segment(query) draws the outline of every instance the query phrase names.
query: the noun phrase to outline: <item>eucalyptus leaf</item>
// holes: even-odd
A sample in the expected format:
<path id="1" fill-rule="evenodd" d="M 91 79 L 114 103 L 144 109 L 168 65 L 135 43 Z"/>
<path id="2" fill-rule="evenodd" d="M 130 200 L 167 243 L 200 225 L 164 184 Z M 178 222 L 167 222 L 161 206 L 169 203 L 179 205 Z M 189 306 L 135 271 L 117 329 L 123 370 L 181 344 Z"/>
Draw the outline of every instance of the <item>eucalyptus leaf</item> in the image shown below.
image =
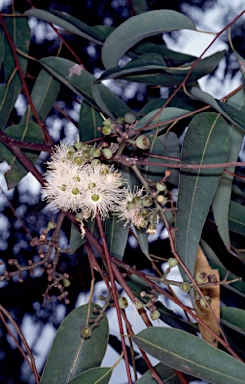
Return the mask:
<path id="1" fill-rule="evenodd" d="M 237 125 L 244 130 L 245 130 L 245 112 L 239 110 L 239 109 L 227 104 L 221 102 L 212 97 L 209 93 L 205 92 L 200 89 L 196 87 L 192 87 L 190 91 L 189 90 L 190 94 L 199 99 L 205 102 L 210 105 L 225 117 L 232 123 Z"/>
<path id="2" fill-rule="evenodd" d="M 125 252 L 125 250 L 127 243 L 129 231 L 129 226 L 124 226 L 125 222 L 121 220 L 119 221 L 119 217 L 115 214 L 105 221 L 105 234 L 110 254 L 120 260 L 122 260 Z"/>
<path id="3" fill-rule="evenodd" d="M 245 92 L 245 59 L 235 50 L 233 50 L 234 53 L 237 59 L 237 61 L 239 65 L 240 70 L 242 74 L 243 82 L 243 92 Z"/>
<path id="4" fill-rule="evenodd" d="M 101 307 L 94 303 L 89 303 L 75 309 L 63 320 L 57 332 L 41 379 L 40 384 L 59 384 L 66 383 L 76 376 L 89 369 L 99 367 L 104 356 L 108 341 L 108 323 L 105 313 L 99 324 L 99 326 L 93 329 L 90 337 L 86 338 L 82 336 L 81 332 L 84 327 L 91 327 L 88 323 L 89 318 L 95 319 L 97 315 L 93 313 L 93 308 L 95 307 L 101 311 Z"/>
<path id="5" fill-rule="evenodd" d="M 177 375 L 173 369 L 162 363 L 157 364 L 154 368 L 161 379 L 164 383 L 165 384 L 181 384 L 181 383 Z M 149 370 L 137 380 L 135 384 L 155 384 L 156 382 L 154 378 L 153 380 L 152 374 L 150 370 Z"/>
<path id="6" fill-rule="evenodd" d="M 180 174 L 179 187 L 179 191 L 177 203 L 176 226 L 176 250 L 188 269 L 193 275 L 198 245 L 201 237 L 202 229 L 215 193 L 217 189 L 223 170 L 219 168 L 211 169 L 181 169 Z M 209 112 L 204 112 L 195 116 L 189 126 L 182 147 L 182 163 L 187 164 L 211 164 L 222 163 L 226 161 L 230 147 L 229 138 L 227 134 L 228 127 L 226 122 L 220 114 Z M 182 271 L 185 280 L 187 278 L 186 274 Z"/>
<path id="7" fill-rule="evenodd" d="M 31 93 L 31 97 L 32 101 L 41 121 L 43 122 L 52 108 L 60 89 L 60 83 L 51 75 L 45 70 L 41 70 L 36 80 L 33 88 Z M 22 116 L 21 123 L 25 123 L 26 118 L 27 114 Z M 33 120 L 34 116 L 31 110 L 30 113 L 29 120 Z"/>
<path id="8" fill-rule="evenodd" d="M 108 384 L 112 373 L 112 368 L 102 367 L 98 367 L 100 368 L 92 368 L 84 372 L 77 376 L 68 383 L 70 384 Z"/>
<path id="9" fill-rule="evenodd" d="M 224 320 L 226 321 L 226 324 L 229 323 L 239 328 L 242 334 L 245 335 L 245 310 L 239 308 L 231 307 L 221 307 L 221 321 Z"/>
<path id="10" fill-rule="evenodd" d="M 148 239 L 149 235 L 146 232 L 146 228 L 134 228 L 137 239 L 137 240 L 142 251 L 148 259 L 152 259 L 150 258 L 149 249 Z"/>
<path id="11" fill-rule="evenodd" d="M 111 33 L 104 43 L 102 50 L 102 60 L 105 67 L 107 69 L 114 67 L 117 65 L 119 59 L 132 47 L 137 43 L 147 37 L 166 32 L 182 29 L 188 29 L 195 30 L 195 25 L 189 18 L 180 13 L 170 10 L 154 10 L 130 18 L 124 22 Z"/>
<path id="12" fill-rule="evenodd" d="M 223 173 L 219 185 L 214 197 L 212 204 L 212 208 L 214 216 L 215 222 L 222 240 L 227 248 L 230 249 L 229 222 L 228 218 L 229 214 L 229 210 L 232 188 L 233 177 L 232 175 L 235 171 L 235 167 L 230 167 L 226 169 L 231 174 Z M 229 124 L 228 126 L 231 145 L 230 146 L 230 152 L 228 157 L 227 162 L 233 162 L 237 161 L 242 144 L 244 135 L 243 131 L 235 124 Z M 229 104 L 234 102 L 238 103 L 237 108 L 244 111 L 244 95 L 242 91 L 239 91 L 239 95 L 237 94 L 229 99 L 228 99 L 227 103 Z"/>
<path id="13" fill-rule="evenodd" d="M 238 233 L 244 236 L 245 234 L 245 206 L 235 202 L 236 201 L 232 201 L 230 202 L 229 215 L 229 229 L 234 232 Z"/>
<path id="14" fill-rule="evenodd" d="M 10 114 L 13 108 L 17 95 L 17 90 L 13 82 L 9 83 L 11 84 L 1 84 L 0 87 L 0 129 L 2 130 L 5 126 L 8 120 Z"/>
<path id="15" fill-rule="evenodd" d="M 72 16 L 67 14 L 66 12 L 54 11 L 47 11 L 40 9 L 30 9 L 23 14 L 26 16 L 32 16 L 47 22 L 58 26 L 64 29 L 88 40 L 94 43 L 101 44 L 103 37 L 95 30 L 89 26 Z"/>
<path id="16" fill-rule="evenodd" d="M 6 26 L 10 34 L 12 41 L 16 48 L 25 54 L 28 54 L 31 35 L 30 29 L 28 23 L 26 19 L 21 17 L 9 17 L 6 22 Z M 5 46 L 4 53 L 4 61 L 5 79 L 6 83 L 7 83 L 16 67 L 16 65 L 12 50 L 8 41 L 7 37 L 5 35 L 4 46 Z M 27 58 L 19 54 L 18 55 L 18 60 L 21 69 L 24 75 L 27 67 Z M 17 91 L 16 95 L 20 90 L 22 85 L 20 77 L 18 71 L 17 71 L 12 80 L 14 83 Z"/>
<path id="17" fill-rule="evenodd" d="M 0 159 L 1 161 L 5 160 L 12 168 L 5 174 L 7 184 L 9 189 L 15 187 L 18 183 L 28 172 L 24 166 L 20 162 L 16 157 L 4 144 L 0 143 Z M 33 122 L 29 122 L 28 125 L 23 125 L 21 124 L 17 125 L 13 125 L 7 128 L 5 132 L 8 136 L 16 140 L 33 143 L 39 144 L 43 144 L 43 134 L 41 129 L 39 125 Z M 36 151 L 23 149 L 22 151 L 31 163 L 35 164 L 39 156 L 40 151 Z"/>
<path id="18" fill-rule="evenodd" d="M 149 124 L 149 129 L 156 129 L 155 128 L 155 126 L 152 128 L 151 125 L 159 124 L 158 125 L 159 128 L 165 128 L 173 121 L 184 116 L 189 113 L 189 111 L 185 109 L 178 108 L 172 107 L 167 107 L 161 110 L 161 108 L 152 110 L 139 120 L 136 127 L 138 129 L 142 128 L 146 128 Z M 157 116 L 153 119 L 151 118 L 157 114 Z M 150 124 L 148 123 L 150 120 Z"/>
<path id="19" fill-rule="evenodd" d="M 84 100 L 83 101 L 80 109 L 79 124 L 79 132 L 80 140 L 84 142 L 92 139 L 102 137 L 102 132 L 98 131 L 97 127 L 102 125 L 103 119 L 101 115 L 98 110 L 97 110 L 92 106 Z"/>
<path id="20" fill-rule="evenodd" d="M 214 384 L 240 384 L 244 383 L 245 369 L 245 365 L 226 353 L 212 346 L 203 340 L 180 330 L 158 327 L 151 327 L 142 331 L 133 337 L 134 342 L 142 349 L 165 364 L 173 368 Z"/>

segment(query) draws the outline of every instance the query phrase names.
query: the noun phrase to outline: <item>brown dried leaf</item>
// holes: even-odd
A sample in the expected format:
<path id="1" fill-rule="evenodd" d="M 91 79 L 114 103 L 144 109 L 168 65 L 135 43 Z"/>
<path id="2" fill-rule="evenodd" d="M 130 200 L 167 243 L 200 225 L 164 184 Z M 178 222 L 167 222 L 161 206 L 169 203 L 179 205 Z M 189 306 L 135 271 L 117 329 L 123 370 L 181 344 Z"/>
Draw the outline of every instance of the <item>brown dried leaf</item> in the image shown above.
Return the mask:
<path id="1" fill-rule="evenodd" d="M 206 287 L 202 289 L 203 294 L 209 296 L 212 301 L 210 306 L 219 322 L 220 320 L 220 285 L 215 285 L 211 287 Z M 206 258 L 200 246 L 199 245 L 195 266 L 195 275 L 199 271 L 208 273 L 206 275 L 215 275 L 219 282 L 219 275 L 218 270 L 215 270 L 210 267 Z M 219 334 L 219 327 L 214 318 L 213 314 L 209 308 L 202 308 L 197 300 L 197 306 L 202 311 L 198 315 L 208 326 L 213 331 L 217 334 Z M 200 324 L 198 324 L 199 330 L 202 336 L 202 338 L 215 347 L 218 347 L 218 342 L 211 333 L 207 330 Z"/>

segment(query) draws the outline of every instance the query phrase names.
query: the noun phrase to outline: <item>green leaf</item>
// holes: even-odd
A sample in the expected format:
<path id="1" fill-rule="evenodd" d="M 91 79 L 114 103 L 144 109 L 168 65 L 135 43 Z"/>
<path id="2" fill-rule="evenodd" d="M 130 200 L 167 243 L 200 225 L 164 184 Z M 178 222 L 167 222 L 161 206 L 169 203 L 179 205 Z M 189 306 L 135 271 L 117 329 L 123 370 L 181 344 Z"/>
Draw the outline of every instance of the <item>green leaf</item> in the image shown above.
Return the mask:
<path id="1" fill-rule="evenodd" d="M 1 161 L 5 160 L 11 167 L 10 171 L 8 171 L 5 175 L 7 183 L 9 189 L 15 187 L 18 183 L 28 172 L 15 156 L 4 144 L 0 143 L 0 159 Z M 43 134 L 41 129 L 37 123 L 31 122 L 27 126 L 23 125 L 13 125 L 7 128 L 4 132 L 10 137 L 14 139 L 26 142 L 41 144 L 43 144 Z M 27 157 L 32 164 L 35 164 L 36 160 L 37 160 L 40 153 L 39 151 L 26 150 L 22 149 L 23 152 Z"/>
<path id="2" fill-rule="evenodd" d="M 0 33 L 0 67 L 1 67 L 4 57 L 4 40 L 3 35 L 4 34 Z"/>
<path id="3" fill-rule="evenodd" d="M 146 229 L 144 228 L 134 228 L 137 239 L 138 242 L 142 252 L 144 253 L 147 258 L 151 260 L 151 258 L 149 252 L 149 248 L 148 239 L 149 235 L 146 233 Z"/>
<path id="4" fill-rule="evenodd" d="M 94 99 L 92 92 L 92 86 L 95 82 L 95 78 L 80 65 L 67 59 L 59 57 L 47 57 L 40 60 L 40 63 L 52 74 L 60 81 L 73 91 L 76 94 L 81 97 L 84 97 L 88 103 L 97 109 L 99 108 Z M 118 97 L 111 92 L 107 87 L 102 84 L 97 85 L 98 89 L 99 96 L 104 99 L 106 104 L 106 108 L 108 107 L 111 113 L 117 116 L 123 116 L 127 112 L 132 112 L 130 108 Z"/>
<path id="5" fill-rule="evenodd" d="M 215 384 L 239 384 L 244 383 L 245 371 L 245 365 L 226 353 L 212 346 L 203 340 L 197 337 L 182 331 L 173 329 L 158 327 L 152 327 L 142 331 L 133 337 L 134 342 L 145 351 L 171 367 L 199 378 Z"/>
<path id="6" fill-rule="evenodd" d="M 209 94 L 196 87 L 192 87 L 190 91 L 190 94 L 199 99 L 205 102 L 211 106 L 215 109 L 230 121 L 235 124 L 237 125 L 244 130 L 245 130 L 245 113 L 236 108 L 231 105 L 226 104 L 219 101 L 214 98 Z"/>
<path id="7" fill-rule="evenodd" d="M 165 67 L 165 63 L 161 56 L 158 54 L 143 54 L 139 59 L 133 60 L 128 63 L 122 67 L 115 67 L 104 72 L 101 76 L 98 81 L 115 78 L 123 77 L 130 74 L 134 73 L 138 73 L 151 70 L 161 70 Z"/>
<path id="8" fill-rule="evenodd" d="M 137 54 L 152 53 L 156 53 L 160 55 L 166 61 L 172 66 L 176 66 L 181 65 L 185 63 L 189 63 L 196 60 L 198 58 L 197 57 L 189 55 L 174 51 L 166 47 L 165 43 L 160 44 L 156 44 L 151 42 L 145 41 L 139 43 L 133 48 L 133 52 Z"/>
<path id="9" fill-rule="evenodd" d="M 160 109 L 155 109 L 148 113 L 138 121 L 136 128 L 138 129 L 147 127 L 148 123 L 148 122 L 152 117 L 158 113 L 157 117 L 156 117 L 150 122 L 149 129 L 152 129 L 151 125 L 159 124 L 158 127 L 161 128 L 165 128 L 173 121 L 189 113 L 189 111 L 185 109 L 178 108 L 172 107 L 167 107 L 162 110 Z"/>
<path id="10" fill-rule="evenodd" d="M 127 243 L 128 238 L 129 228 L 128 226 L 124 227 L 124 221 L 120 220 L 116 214 L 113 215 L 113 216 L 106 220 L 105 225 L 105 234 L 110 254 L 120 260 L 122 260 L 125 252 L 125 250 Z"/>
<path id="11" fill-rule="evenodd" d="M 213 169 L 182 169 L 180 173 L 179 192 L 177 204 L 176 227 L 176 250 L 188 269 L 193 275 L 197 251 L 203 226 L 223 171 L 220 167 Z M 227 134 L 227 123 L 218 113 L 201 113 L 194 117 L 188 128 L 182 147 L 182 163 L 187 164 L 213 164 L 225 162 L 229 152 L 229 138 Z M 187 278 L 185 274 L 183 272 L 184 278 Z"/>
<path id="12" fill-rule="evenodd" d="M 85 101 L 83 101 L 80 110 L 79 126 L 79 130 L 80 140 L 84 142 L 92 139 L 102 137 L 102 132 L 98 131 L 97 127 L 102 125 L 103 119 L 99 112 L 92 106 Z"/>
<path id="13" fill-rule="evenodd" d="M 81 233 L 78 229 L 74 224 L 71 224 L 70 240 L 70 244 L 71 252 L 74 253 L 75 253 L 80 246 L 84 244 L 87 240 L 86 238 L 82 238 Z M 96 238 L 98 234 L 98 230 L 97 225 L 95 220 L 90 220 L 85 222 L 85 227 L 88 228 L 91 233 L 92 233 Z"/>
<path id="14" fill-rule="evenodd" d="M 212 204 L 212 208 L 216 226 L 217 224 L 218 231 L 226 247 L 230 249 L 229 223 L 228 219 L 231 194 L 232 188 L 233 176 L 229 174 L 223 173 L 217 190 L 214 197 Z M 242 130 L 238 126 L 234 124 L 229 124 L 228 126 L 231 145 L 230 148 L 230 152 L 228 157 L 227 162 L 232 162 L 237 161 L 242 144 L 244 135 Z M 237 107 L 238 109 L 242 109 L 244 102 L 244 95 L 242 91 L 239 91 L 239 95 L 235 93 L 235 97 L 231 97 L 227 103 L 238 102 Z M 235 167 L 230 167 L 225 169 L 233 174 L 235 170 Z"/>
<path id="15" fill-rule="evenodd" d="M 239 308 L 231 307 L 221 307 L 221 322 L 231 328 L 244 335 L 245 335 L 245 310 Z"/>
<path id="16" fill-rule="evenodd" d="M 243 57 L 235 50 L 233 48 L 233 51 L 237 59 L 237 61 L 239 65 L 240 70 L 242 74 L 243 80 L 243 92 L 245 92 L 245 61 Z"/>
<path id="17" fill-rule="evenodd" d="M 6 25 L 11 36 L 13 43 L 17 49 L 27 54 L 28 54 L 31 35 L 30 29 L 28 23 L 26 19 L 21 17 L 11 17 L 7 19 Z M 5 40 L 4 44 L 5 46 L 4 57 L 4 61 L 5 79 L 7 83 L 14 70 L 16 67 L 16 65 L 12 51 L 12 50 L 5 35 Z M 27 66 L 27 59 L 21 55 L 18 54 L 18 58 L 21 69 L 25 73 Z M 18 70 L 14 77 L 14 80 L 12 80 L 15 84 L 19 92 L 21 88 L 22 84 L 19 75 Z"/>
<path id="18" fill-rule="evenodd" d="M 14 103 L 17 97 L 17 90 L 15 87 L 13 82 L 10 82 L 12 83 L 6 85 L 4 84 L 0 85 L 0 129 L 4 128 L 7 122 L 14 105 Z"/>
<path id="19" fill-rule="evenodd" d="M 112 372 L 112 368 L 100 367 L 98 368 L 93 368 L 86 371 L 76 377 L 70 381 L 69 380 L 69 384 L 106 384 L 109 382 Z"/>
<path id="20" fill-rule="evenodd" d="M 176 158 L 180 158 L 180 148 L 178 139 L 177 135 L 173 132 L 169 132 L 161 136 L 157 136 L 157 129 L 155 135 L 152 131 L 147 135 L 151 142 L 151 146 L 149 149 L 149 153 L 157 154 L 163 156 Z M 156 166 L 147 166 L 143 168 L 145 169 L 146 176 L 154 181 L 162 179 L 164 175 L 167 168 L 160 167 Z M 175 169 L 171 169 L 171 173 L 169 177 L 168 176 L 168 181 L 176 185 L 178 184 L 179 171 Z M 154 159 L 154 162 L 161 164 L 162 163 L 177 163 L 174 161 L 164 159 Z"/>
<path id="21" fill-rule="evenodd" d="M 72 16 L 67 14 L 66 12 L 54 11 L 47 11 L 40 9 L 30 9 L 23 14 L 26 16 L 32 16 L 47 22 L 58 26 L 64 29 L 90 41 L 97 44 L 101 44 L 103 40 L 103 36 L 100 36 L 99 32 L 98 32 L 92 27 L 91 27 Z"/>
<path id="22" fill-rule="evenodd" d="M 177 375 L 173 369 L 169 367 L 162 363 L 160 363 L 154 367 L 159 376 L 164 383 L 165 384 L 181 384 L 180 380 L 179 380 Z M 152 374 L 150 370 L 148 370 L 145 374 L 141 376 L 139 380 L 137 380 L 135 384 L 154 384 L 156 383 L 155 379 L 152 378 Z"/>
<path id="23" fill-rule="evenodd" d="M 84 338 L 81 334 L 81 330 L 85 327 L 89 327 L 88 322 L 89 318 L 95 319 L 97 315 L 93 314 L 93 308 L 95 307 L 101 311 L 101 307 L 94 303 L 90 305 L 86 304 L 73 310 L 62 322 L 56 334 L 41 380 L 40 384 L 61 384 L 69 382 L 72 378 L 89 369 L 99 367 L 104 356 L 108 341 L 108 322 L 105 313 L 101 320 L 99 326 L 93 329 L 90 338 Z"/>
<path id="24" fill-rule="evenodd" d="M 38 114 L 41 121 L 43 122 L 46 118 L 52 107 L 56 99 L 60 89 L 60 83 L 51 75 L 45 70 L 41 70 L 36 80 L 33 88 L 31 94 L 31 98 Z M 20 121 L 24 124 L 26 119 L 27 114 L 25 114 Z M 32 111 L 31 111 L 29 120 L 33 120 L 33 115 Z"/>
<path id="25" fill-rule="evenodd" d="M 132 47 L 140 41 L 147 37 L 166 32 L 182 29 L 188 29 L 195 30 L 195 25 L 189 18 L 180 13 L 170 10 L 154 10 L 130 18 L 123 23 L 111 33 L 104 43 L 102 50 L 102 60 L 105 67 L 107 69 L 114 67 L 117 65 L 119 59 Z"/>
<path id="26" fill-rule="evenodd" d="M 238 233 L 244 236 L 245 234 L 245 206 L 235 202 L 236 201 L 231 201 L 230 203 L 229 216 L 229 229 L 234 232 Z"/>
<path id="27" fill-rule="evenodd" d="M 147 2 L 146 0 L 133 0 L 131 1 L 133 9 L 136 15 L 137 14 L 143 13 L 148 11 L 148 7 Z"/>

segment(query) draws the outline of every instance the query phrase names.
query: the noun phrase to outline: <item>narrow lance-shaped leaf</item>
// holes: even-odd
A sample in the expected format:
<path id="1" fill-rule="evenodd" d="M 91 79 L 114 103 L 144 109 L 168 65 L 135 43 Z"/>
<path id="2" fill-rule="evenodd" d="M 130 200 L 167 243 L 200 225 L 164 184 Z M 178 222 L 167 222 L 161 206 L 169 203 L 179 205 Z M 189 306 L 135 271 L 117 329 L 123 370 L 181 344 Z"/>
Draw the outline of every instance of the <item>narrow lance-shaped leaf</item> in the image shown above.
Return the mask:
<path id="1" fill-rule="evenodd" d="M 6 84 L 0 85 L 0 129 L 4 128 L 8 120 L 10 114 L 13 108 L 17 95 L 17 90 L 12 81 L 10 84 Z"/>
<path id="2" fill-rule="evenodd" d="M 124 255 L 128 237 L 129 230 L 129 226 L 126 227 L 124 226 L 125 222 L 121 220 L 119 221 L 119 217 L 115 214 L 110 217 L 110 218 L 106 220 L 106 223 L 105 234 L 110 254 L 120 260 L 122 260 Z"/>
<path id="3" fill-rule="evenodd" d="M 134 342 L 142 349 L 167 365 L 173 368 L 207 381 L 214 384 L 240 384 L 244 383 L 245 371 L 245 365 L 226 353 L 208 344 L 208 343 L 197 337 L 180 330 L 158 327 L 151 327 L 142 331 L 133 337 Z"/>
<path id="4" fill-rule="evenodd" d="M 181 384 L 181 383 L 177 375 L 173 369 L 162 363 L 159 363 L 158 365 L 154 367 L 158 375 L 164 383 L 165 384 Z M 153 379 L 152 374 L 150 370 L 148 370 L 140 379 L 136 381 L 136 384 L 155 384 L 156 382 L 154 378 Z"/>
<path id="5" fill-rule="evenodd" d="M 237 125 L 244 130 L 245 130 L 245 112 L 241 111 L 233 106 L 221 102 L 212 97 L 209 93 L 205 92 L 200 89 L 196 87 L 192 87 L 190 91 L 190 94 L 212 106 L 214 109 L 220 113 L 230 121 L 235 124 Z"/>
<path id="6" fill-rule="evenodd" d="M 84 100 L 82 103 L 80 110 L 79 125 L 79 130 L 80 140 L 84 142 L 85 141 L 91 140 L 102 136 L 102 132 L 98 131 L 97 127 L 102 125 L 103 119 L 98 110 L 97 110 L 92 106 L 89 104 Z"/>
<path id="7" fill-rule="evenodd" d="M 235 167 L 226 168 L 231 174 L 223 173 L 220 183 L 214 197 L 212 204 L 212 208 L 214 216 L 215 222 L 217 226 L 219 233 L 225 245 L 228 249 L 230 248 L 229 225 L 229 221 L 228 219 L 231 194 L 233 178 L 232 173 L 234 173 Z M 242 144 L 244 133 L 241 128 L 234 124 L 229 124 L 228 127 L 231 145 L 230 146 L 230 150 L 227 162 L 232 162 L 237 161 Z M 236 106 L 239 110 L 245 110 L 244 105 L 244 94 L 241 89 L 237 94 L 233 95 L 227 102 L 229 104 L 234 102 Z"/>
<path id="8" fill-rule="evenodd" d="M 37 112 L 41 121 L 45 120 L 53 105 L 56 99 L 60 89 L 60 83 L 51 75 L 45 70 L 41 70 L 36 80 L 33 88 L 31 94 L 31 98 Z M 22 116 L 21 122 L 25 124 L 26 114 Z M 33 114 L 31 110 L 29 119 L 32 120 L 33 118 Z"/>
<path id="9" fill-rule="evenodd" d="M 18 49 L 26 54 L 28 53 L 31 36 L 30 29 L 27 21 L 25 18 L 17 17 L 11 17 L 7 20 L 6 24 L 14 45 L 16 49 Z M 4 62 L 5 78 L 6 82 L 7 82 L 15 69 L 16 65 L 13 54 L 12 49 L 8 41 L 6 35 L 4 45 L 5 45 L 4 56 Z M 24 57 L 18 54 L 18 59 L 20 66 L 21 70 L 25 73 L 27 66 L 27 59 Z M 19 92 L 22 86 L 18 71 L 17 72 L 12 80 L 14 83 Z"/>
<path id="10" fill-rule="evenodd" d="M 66 30 L 84 38 L 94 43 L 101 44 L 101 41 L 103 41 L 103 37 L 95 30 L 79 20 L 74 17 L 69 15 L 64 12 L 54 11 L 49 12 L 41 9 L 30 9 L 23 14 L 26 16 L 32 16 L 45 21 L 52 24 L 57 25 Z"/>
<path id="11" fill-rule="evenodd" d="M 99 326 L 93 329 L 90 337 L 86 338 L 81 334 L 82 328 L 91 326 L 88 322 L 89 318 L 95 319 L 97 315 L 93 313 L 93 308 L 95 307 L 101 311 L 101 307 L 94 303 L 90 303 L 77 308 L 70 313 L 62 322 L 56 334 L 41 380 L 40 384 L 58 384 L 67 383 L 73 378 L 86 370 L 100 366 L 102 360 L 108 343 L 108 322 L 105 314 L 100 321 Z"/>
<path id="12" fill-rule="evenodd" d="M 103 367 L 99 367 L 97 368 L 93 368 L 86 371 L 77 376 L 68 383 L 70 384 L 108 384 L 112 373 L 112 368 Z"/>
<path id="13" fill-rule="evenodd" d="M 200 240 L 202 229 L 205 221 L 222 173 L 224 169 L 218 168 L 211 169 L 182 169 L 180 173 L 179 188 L 179 192 L 177 204 L 176 227 L 176 250 L 188 269 L 193 275 L 198 245 Z M 182 151 L 182 163 L 187 164 L 213 164 L 222 163 L 226 161 L 229 151 L 229 138 L 227 134 L 227 123 L 219 114 L 213 113 L 202 113 L 194 117 L 188 128 L 183 144 Z M 184 278 L 187 278 L 184 273 L 183 274 Z"/>
<path id="14" fill-rule="evenodd" d="M 96 103 L 93 96 L 92 91 L 92 85 L 94 84 L 95 80 L 94 76 L 85 70 L 83 66 L 64 58 L 58 57 L 47 57 L 40 60 L 40 63 L 52 74 L 60 81 L 72 90 L 76 94 L 81 97 L 84 97 L 88 103 L 97 109 L 101 108 Z M 119 116 L 123 116 L 127 112 L 132 112 L 130 108 L 118 97 L 111 92 L 105 85 L 99 83 L 98 87 L 98 91 L 101 97 L 106 101 L 106 105 L 113 115 Z"/>
<path id="15" fill-rule="evenodd" d="M 156 10 L 154 11 L 150 11 L 130 18 L 113 31 L 106 40 L 102 49 L 102 60 L 106 69 L 108 69 L 116 66 L 119 59 L 133 46 L 140 41 L 150 36 L 165 32 L 168 32 L 181 29 L 188 29 L 195 30 L 195 25 L 189 18 L 180 13 L 170 10 Z"/>

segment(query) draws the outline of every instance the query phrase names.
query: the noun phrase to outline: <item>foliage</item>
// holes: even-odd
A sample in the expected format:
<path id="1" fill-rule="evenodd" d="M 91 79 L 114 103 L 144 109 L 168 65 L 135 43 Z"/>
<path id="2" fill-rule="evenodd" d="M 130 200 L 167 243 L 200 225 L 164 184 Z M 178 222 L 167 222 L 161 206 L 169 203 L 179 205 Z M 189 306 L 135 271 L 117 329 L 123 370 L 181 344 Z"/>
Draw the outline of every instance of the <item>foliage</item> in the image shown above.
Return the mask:
<path id="1" fill-rule="evenodd" d="M 131 1 L 135 14 L 115 28 L 102 25 L 89 26 L 78 18 L 61 11 L 30 8 L 24 12 L 1 15 L 0 56 L 2 67 L 2 83 L 0 87 L 0 162 L 7 161 L 10 167 L 5 176 L 8 189 L 16 188 L 29 171 L 40 184 L 42 189 L 36 211 L 38 216 L 46 203 L 54 203 L 57 211 L 49 210 L 45 229 L 38 228 L 38 237 L 29 232 L 18 216 L 17 206 L 11 208 L 30 237 L 30 244 L 35 250 L 32 259 L 9 258 L 4 261 L 0 280 L 5 286 L 17 278 L 19 282 L 38 271 L 47 274 L 46 288 L 43 293 L 45 306 L 55 295 L 69 307 L 72 287 L 76 279 L 64 266 L 64 254 L 75 258 L 82 254 L 88 260 L 90 293 L 86 304 L 76 308 L 67 315 L 58 329 L 43 372 L 38 373 L 32 353 L 18 324 L 4 306 L 0 304 L 1 320 L 32 370 L 36 383 L 109 383 L 114 370 L 120 359 L 124 359 L 128 383 L 185 383 L 197 378 L 213 383 L 244 383 L 244 309 L 242 303 L 245 293 L 245 286 L 243 281 L 245 216 L 244 211 L 243 163 L 237 161 L 242 144 L 245 126 L 244 92 L 242 85 L 219 101 L 201 89 L 198 80 L 214 71 L 225 56 L 224 50 L 208 56 L 194 57 L 169 49 L 159 35 L 185 29 L 201 35 L 190 18 L 173 10 L 149 10 L 146 1 Z M 33 17 L 48 23 L 57 34 L 60 44 L 52 56 L 41 57 L 31 49 L 31 36 L 28 20 Z M 100 49 L 103 69 L 99 77 L 83 63 L 89 59 L 77 55 L 69 45 L 69 34 L 78 36 Z M 109 340 L 108 310 L 116 311 L 122 357 L 109 368 L 101 365 Z M 47 127 L 47 122 L 56 107 L 76 127 L 76 140 L 67 137 L 58 144 L 53 131 Z M 114 92 L 116 83 L 122 88 L 136 83 L 145 86 L 149 93 L 142 108 L 128 106 L 123 96 Z M 148 244 L 149 237 L 156 234 L 160 224 L 166 228 L 172 257 L 165 257 L 163 245 L 153 253 Z M 145 329 L 136 335 L 127 317 L 128 299 L 145 324 Z M 75 123 L 59 103 L 65 93 L 79 108 L 79 121 Z M 138 243 L 143 261 L 129 259 L 127 246 L 128 238 L 133 235 Z M 94 298 L 105 303 L 102 308 L 94 301 L 93 295 L 95 280 L 103 280 L 108 295 Z M 26 100 L 26 110 L 17 118 L 14 105 L 20 94 Z M 182 319 L 168 308 L 163 298 L 168 299 L 184 310 Z M 234 48 L 230 39 L 230 46 L 234 51 L 244 80 L 244 59 Z M 220 32 L 214 35 L 213 42 L 224 34 L 242 15 L 241 13 Z M 62 229 L 69 227 L 69 248 L 62 245 Z M 172 268 L 179 268 L 183 281 L 172 280 L 169 276 Z M 152 88 L 165 90 L 166 98 L 149 96 Z M 27 70 L 33 61 L 38 72 L 30 81 Z M 141 367 L 135 356 L 134 346 L 140 347 Z M 161 361 L 155 368 L 151 363 L 147 353 Z M 70 55 L 62 55 L 63 46 L 69 47 Z M 168 261 L 165 273 L 161 263 Z M 50 156 L 47 163 L 42 153 Z M 134 376 L 130 370 L 130 363 L 134 368 Z M 191 305 L 185 304 L 189 295 Z M 173 286 L 179 287 L 176 295 Z M 161 327 L 166 323 L 172 328 Z M 11 323 L 18 338 L 11 330 Z M 137 371 L 143 375 L 138 379 Z"/>

